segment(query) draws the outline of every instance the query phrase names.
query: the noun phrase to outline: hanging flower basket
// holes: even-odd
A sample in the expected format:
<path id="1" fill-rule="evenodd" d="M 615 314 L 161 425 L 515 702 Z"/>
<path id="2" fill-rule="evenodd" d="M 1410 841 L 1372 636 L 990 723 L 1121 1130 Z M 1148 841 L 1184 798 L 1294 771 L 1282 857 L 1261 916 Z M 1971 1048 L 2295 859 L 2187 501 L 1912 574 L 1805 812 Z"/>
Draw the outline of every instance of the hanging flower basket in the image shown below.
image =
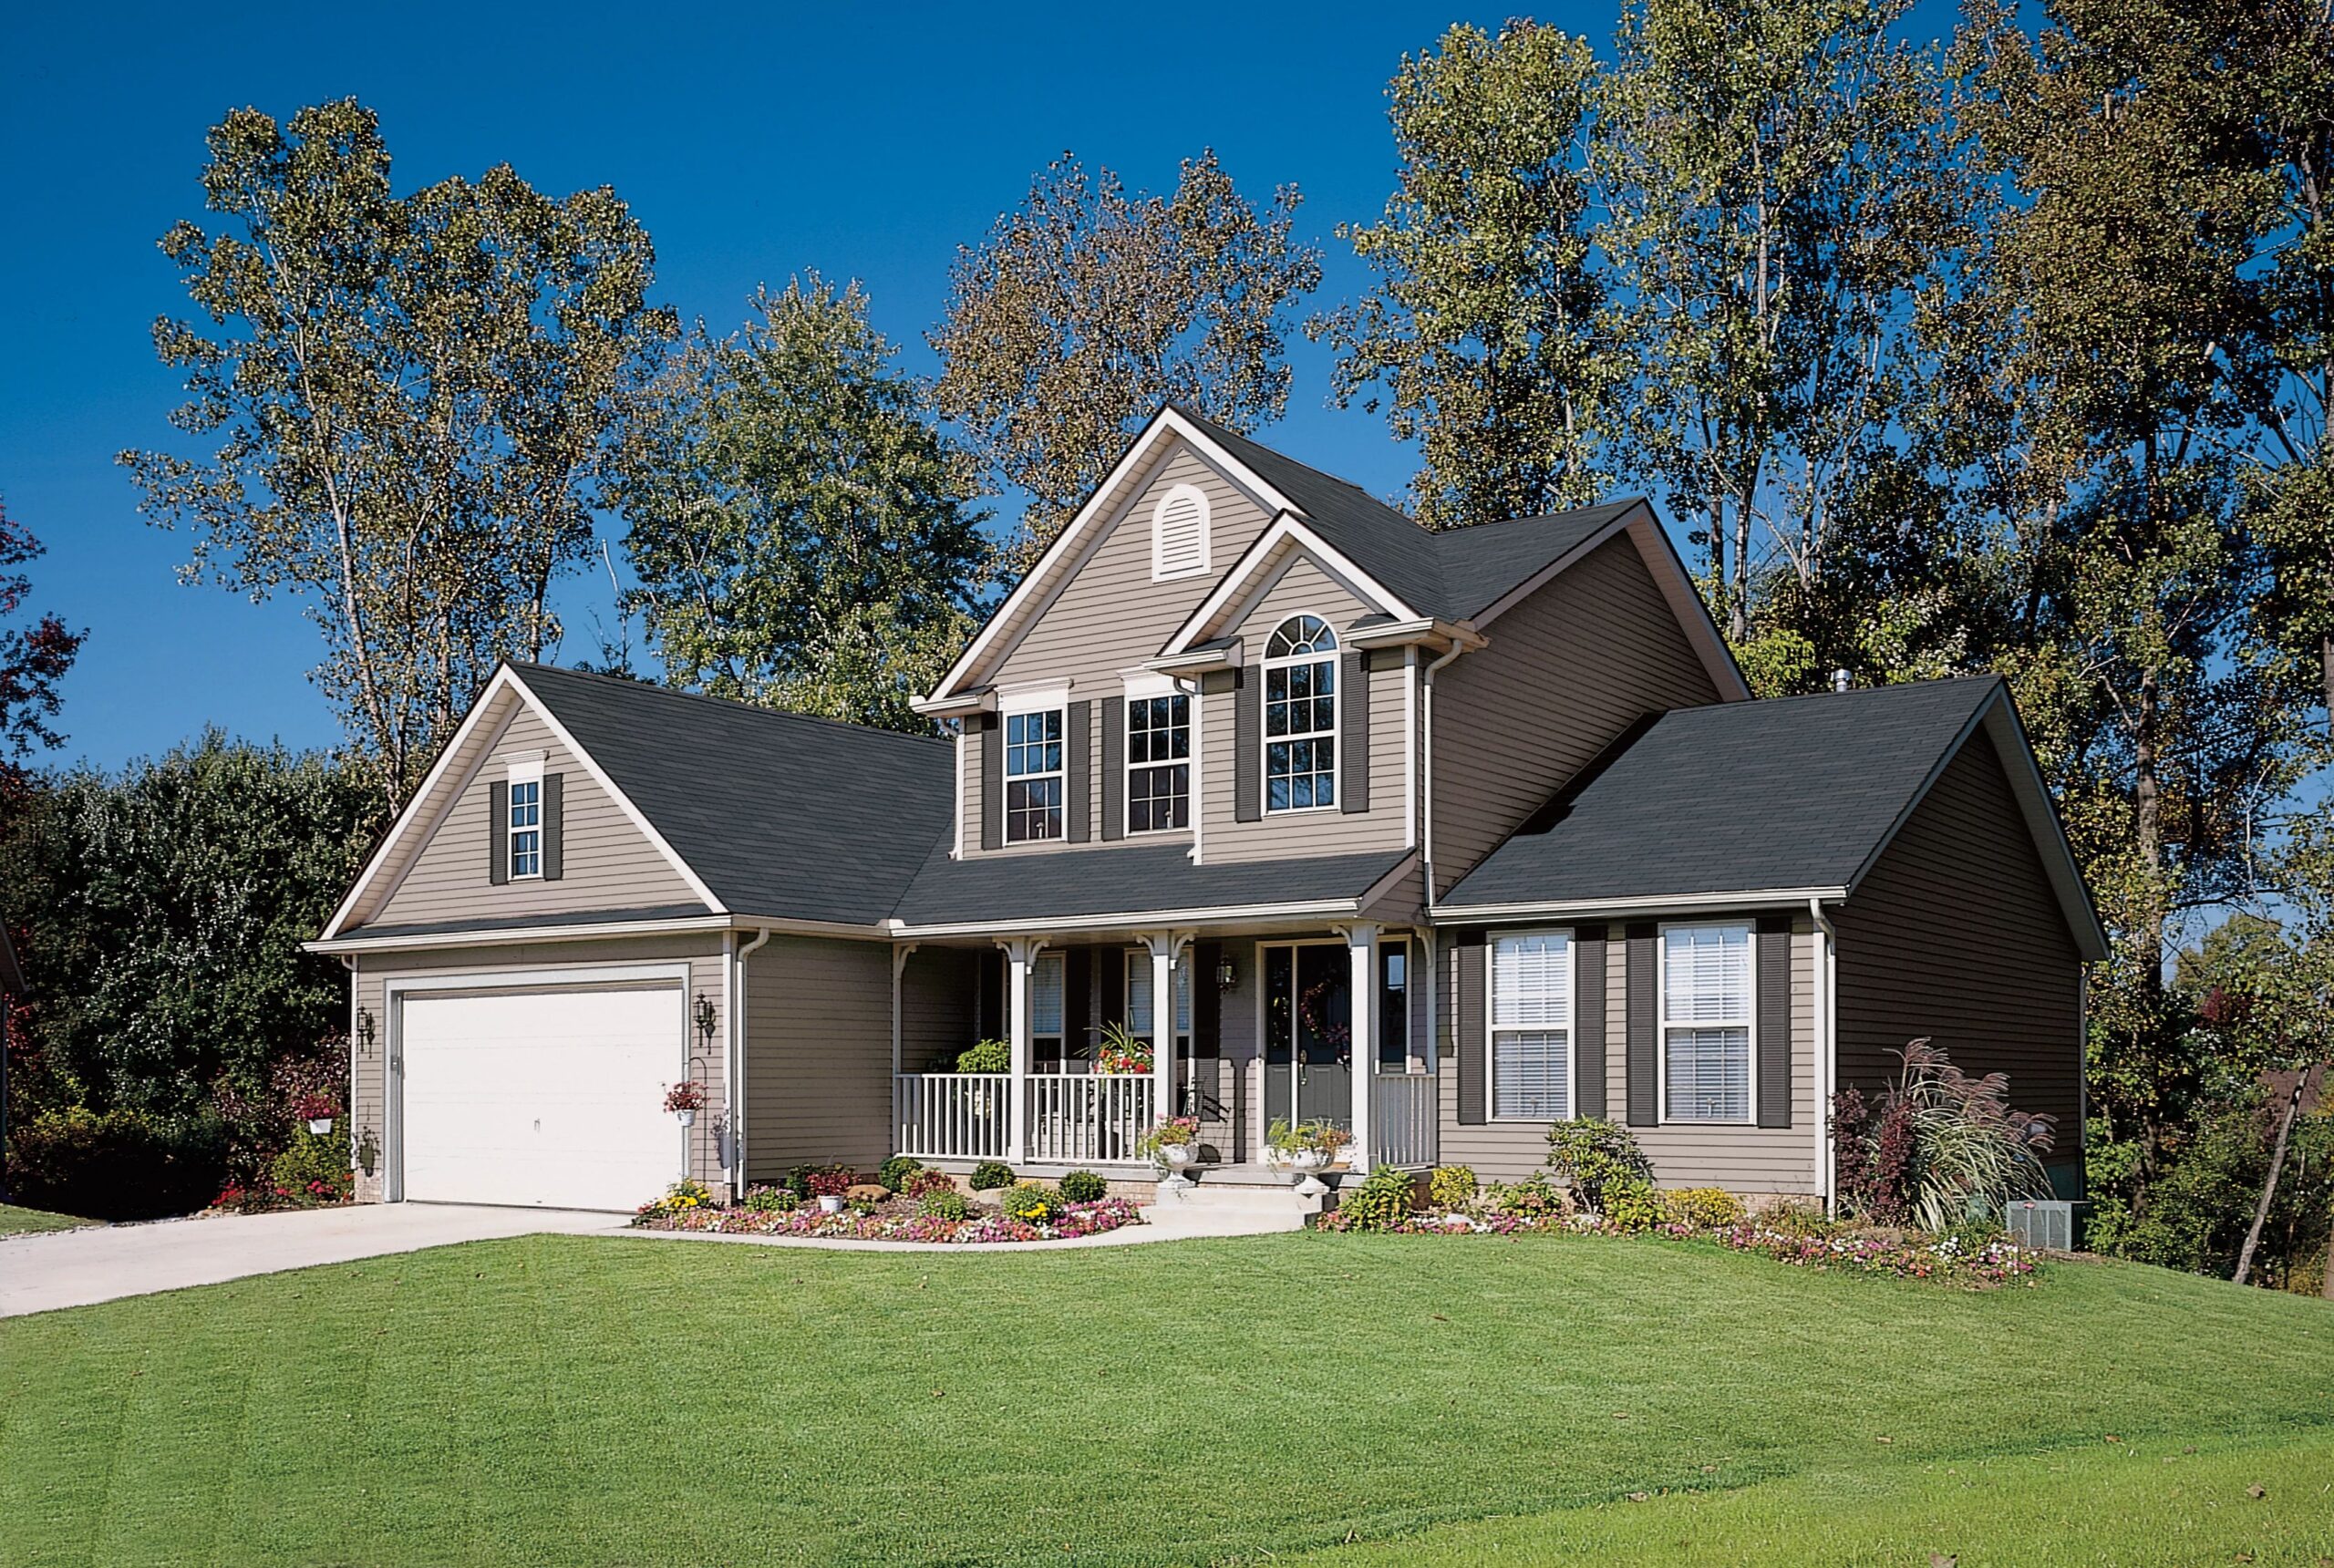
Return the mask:
<path id="1" fill-rule="evenodd" d="M 306 1122 L 307 1130 L 312 1134 L 321 1136 L 328 1134 L 333 1129 L 335 1119 L 329 1116 L 307 1118 Z"/>
<path id="2" fill-rule="evenodd" d="M 671 1085 L 665 1095 L 664 1109 L 674 1115 L 684 1129 L 691 1126 L 698 1110 L 704 1108 L 705 1097 L 703 1088 L 692 1079 Z"/>
<path id="3" fill-rule="evenodd" d="M 295 1097 L 292 1108 L 295 1117 L 303 1120 L 311 1134 L 320 1136 L 329 1134 L 341 1109 L 336 1101 L 327 1095 L 311 1092 Z"/>

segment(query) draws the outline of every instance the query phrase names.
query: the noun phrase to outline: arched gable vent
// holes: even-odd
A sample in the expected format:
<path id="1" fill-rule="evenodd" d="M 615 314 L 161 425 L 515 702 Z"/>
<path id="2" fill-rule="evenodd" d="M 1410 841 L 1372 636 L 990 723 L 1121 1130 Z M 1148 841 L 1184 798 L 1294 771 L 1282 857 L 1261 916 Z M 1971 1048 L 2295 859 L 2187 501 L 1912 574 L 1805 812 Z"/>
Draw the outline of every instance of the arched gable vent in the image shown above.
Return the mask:
<path id="1" fill-rule="evenodd" d="M 1156 581 L 1204 572 L 1210 566 L 1210 507 L 1205 494 L 1193 484 L 1178 483 L 1166 490 L 1155 505 L 1152 520 L 1152 579 Z"/>

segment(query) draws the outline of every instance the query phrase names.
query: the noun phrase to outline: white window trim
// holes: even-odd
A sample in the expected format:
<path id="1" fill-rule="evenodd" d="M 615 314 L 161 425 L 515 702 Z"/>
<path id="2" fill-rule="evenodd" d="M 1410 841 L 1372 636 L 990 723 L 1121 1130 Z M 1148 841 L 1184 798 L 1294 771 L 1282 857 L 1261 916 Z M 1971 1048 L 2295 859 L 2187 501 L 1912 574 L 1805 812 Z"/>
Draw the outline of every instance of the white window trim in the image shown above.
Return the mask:
<path id="1" fill-rule="evenodd" d="M 998 769 L 999 799 L 996 805 L 999 822 L 999 844 L 1006 849 L 1029 845 L 1060 844 L 1069 842 L 1069 801 L 1068 764 L 1071 743 L 1068 701 L 1059 699 L 1048 702 L 1035 702 L 1001 710 L 997 717 L 999 739 L 1006 749 L 1006 759 Z M 1061 766 L 1056 769 L 1036 773 L 1013 774 L 1010 770 L 1009 727 L 1011 719 L 1049 713 L 1058 715 L 1061 721 Z M 1062 832 L 1050 837 L 1016 839 L 1012 833 L 1012 820 L 1008 806 L 1013 783 L 1049 778 L 1059 779 Z"/>
<path id="2" fill-rule="evenodd" d="M 504 872 L 507 881 L 513 882 L 542 880 L 542 866 L 546 846 L 542 786 L 545 774 L 545 758 L 541 751 L 513 756 L 507 765 L 504 823 Z M 516 871 L 517 832 L 510 821 L 509 792 L 516 787 L 527 784 L 536 785 L 535 870 L 523 873 Z"/>
<path id="3" fill-rule="evenodd" d="M 1198 703 L 1197 695 L 1186 693 L 1171 682 L 1165 688 L 1138 694 L 1130 686 L 1122 713 L 1121 799 L 1123 830 L 1127 838 L 1191 833 L 1199 811 L 1196 793 Z M 1131 754 L 1133 704 L 1182 696 L 1186 700 L 1187 753 L 1182 763 L 1186 771 L 1186 822 L 1181 827 L 1136 829 L 1132 824 L 1132 774 L 1140 769 L 1176 765 L 1152 762 L 1137 763 Z"/>
<path id="4" fill-rule="evenodd" d="M 1192 483 L 1179 482 L 1163 490 L 1151 511 L 1151 559 L 1152 581 L 1155 583 L 1177 580 L 1207 573 L 1212 565 L 1212 506 L 1204 491 Z M 1162 563 L 1161 523 L 1167 508 L 1176 500 L 1188 497 L 1196 504 L 1198 514 L 1199 551 L 1197 563 L 1170 571 Z"/>
<path id="5" fill-rule="evenodd" d="M 1760 956 L 1756 921 L 1708 919 L 1663 923 L 1657 927 L 1657 1126 L 1755 1128 L 1759 1125 L 1759 1058 L 1758 1007 Z M 1750 974 L 1746 990 L 1747 1006 L 1743 1025 L 1746 1034 L 1747 1115 L 1740 1119 L 1674 1118 L 1668 1114 L 1667 1084 L 1668 1040 L 1672 1025 L 1668 1011 L 1667 937 L 1674 930 L 1738 930 L 1748 932 Z M 1682 1027 L 1728 1028 L 1733 1024 L 1701 1021 L 1678 1025 Z"/>
<path id="6" fill-rule="evenodd" d="M 1376 971 L 1373 1005 L 1382 1005 L 1385 994 L 1385 960 L 1389 954 L 1399 953 L 1402 956 L 1404 975 L 1402 1014 L 1405 1041 L 1405 1062 L 1401 1071 L 1389 1071 L 1381 1057 L 1375 1068 L 1378 1077 L 1430 1077 L 1433 1071 L 1420 1038 L 1414 997 L 1420 981 L 1421 942 L 1415 933 L 1399 931 L 1381 934 L 1373 944 Z M 1373 1036 L 1381 1051 L 1386 1037 L 1382 1012 L 1374 1022 Z"/>
<path id="7" fill-rule="evenodd" d="M 1491 931 L 1486 935 L 1484 946 L 1483 1017 L 1484 1112 L 1486 1122 L 1535 1125 L 1575 1119 L 1578 1114 L 1577 1074 L 1577 998 L 1578 943 L 1569 926 L 1549 926 Z M 1554 1118 L 1503 1116 L 1497 1111 L 1496 1065 L 1496 1037 L 1499 1033 L 1547 1033 L 1545 1026 L 1536 1029 L 1510 1028 L 1503 1031 L 1496 1023 L 1496 945 L 1501 939 L 1561 935 L 1565 942 L 1566 971 L 1566 1004 L 1564 1025 L 1566 1090 L 1563 1115 Z"/>
<path id="8" fill-rule="evenodd" d="M 1269 670 L 1325 662 L 1321 651 L 1259 659 L 1257 713 L 1259 725 L 1258 780 L 1261 810 L 1265 819 L 1341 811 L 1345 794 L 1344 765 L 1346 758 L 1342 735 L 1346 694 L 1341 667 L 1345 646 L 1327 617 L 1302 611 L 1279 618 L 1266 632 L 1263 646 L 1269 647 L 1271 638 L 1292 621 L 1309 616 L 1321 624 L 1332 641 L 1325 657 L 1332 671 L 1332 726 L 1327 731 L 1309 731 L 1299 737 L 1283 736 L 1280 739 L 1330 739 L 1337 761 L 1330 772 L 1334 799 L 1327 805 L 1273 807 L 1270 797 L 1269 749 L 1273 740 L 1266 725 L 1270 699 L 1265 686 Z"/>

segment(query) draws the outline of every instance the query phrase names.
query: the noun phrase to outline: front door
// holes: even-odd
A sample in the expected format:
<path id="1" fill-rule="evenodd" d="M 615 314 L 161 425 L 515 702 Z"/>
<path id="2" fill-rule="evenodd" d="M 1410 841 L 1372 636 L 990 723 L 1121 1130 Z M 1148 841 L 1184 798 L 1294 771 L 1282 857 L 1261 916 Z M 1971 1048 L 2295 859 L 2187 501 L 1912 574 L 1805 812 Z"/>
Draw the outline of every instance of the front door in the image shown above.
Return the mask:
<path id="1" fill-rule="evenodd" d="M 1343 942 L 1271 944 L 1263 948 L 1265 1097 L 1265 1120 L 1324 1121 L 1350 1131 L 1352 1079 L 1349 953 Z"/>

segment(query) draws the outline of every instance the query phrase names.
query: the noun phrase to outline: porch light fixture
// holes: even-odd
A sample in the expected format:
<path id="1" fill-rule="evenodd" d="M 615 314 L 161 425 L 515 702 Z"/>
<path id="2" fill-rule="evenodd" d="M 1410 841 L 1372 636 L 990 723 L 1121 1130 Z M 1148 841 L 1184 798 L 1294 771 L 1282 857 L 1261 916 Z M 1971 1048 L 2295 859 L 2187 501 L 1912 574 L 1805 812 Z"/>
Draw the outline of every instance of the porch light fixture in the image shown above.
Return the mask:
<path id="1" fill-rule="evenodd" d="M 363 1054 L 368 1057 L 373 1055 L 376 1038 L 376 1023 L 374 1014 L 368 1009 L 360 1009 L 357 1018 L 357 1032 Z"/>
<path id="2" fill-rule="evenodd" d="M 714 1006 L 707 995 L 699 993 L 695 1001 L 695 1026 L 702 1040 L 702 1048 L 708 1054 L 711 1050 L 717 1022 Z"/>
<path id="3" fill-rule="evenodd" d="M 1233 957 L 1228 951 L 1220 954 L 1213 976 L 1220 990 L 1227 991 L 1234 987 L 1237 982 L 1237 975 Z"/>

